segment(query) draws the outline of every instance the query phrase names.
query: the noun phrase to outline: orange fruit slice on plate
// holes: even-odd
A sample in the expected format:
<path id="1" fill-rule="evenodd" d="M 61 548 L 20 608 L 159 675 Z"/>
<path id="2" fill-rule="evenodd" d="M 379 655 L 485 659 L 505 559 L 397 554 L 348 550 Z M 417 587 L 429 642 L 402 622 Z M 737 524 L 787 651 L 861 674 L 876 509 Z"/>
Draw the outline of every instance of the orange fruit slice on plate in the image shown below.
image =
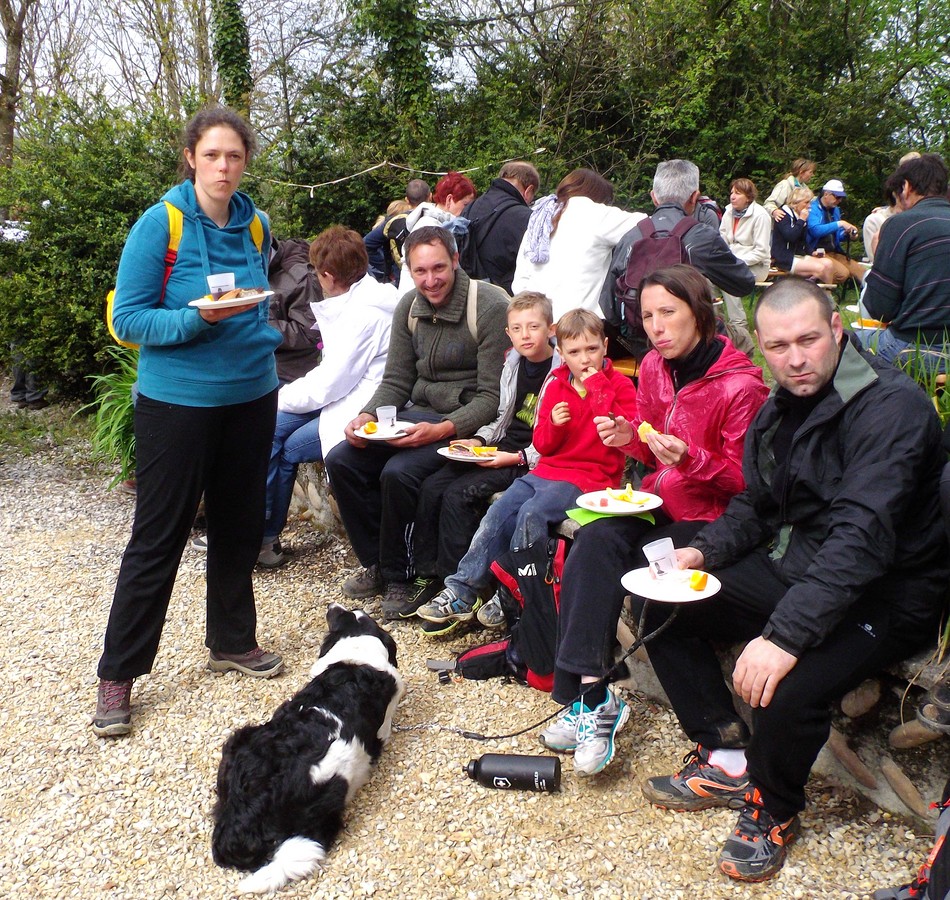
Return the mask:
<path id="1" fill-rule="evenodd" d="M 690 574 L 689 584 L 690 588 L 696 591 L 701 591 L 706 588 L 708 581 L 708 574 L 705 572 L 699 571 L 695 571 Z"/>

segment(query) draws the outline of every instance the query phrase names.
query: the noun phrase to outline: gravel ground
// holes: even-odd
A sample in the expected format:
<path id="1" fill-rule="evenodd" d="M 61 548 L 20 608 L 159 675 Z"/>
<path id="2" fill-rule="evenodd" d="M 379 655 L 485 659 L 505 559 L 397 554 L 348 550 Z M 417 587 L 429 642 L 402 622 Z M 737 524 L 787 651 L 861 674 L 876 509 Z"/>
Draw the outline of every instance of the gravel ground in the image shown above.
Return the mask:
<path id="1" fill-rule="evenodd" d="M 324 613 L 348 570 L 345 546 L 300 529 L 290 537 L 296 555 L 284 569 L 256 574 L 260 642 L 285 656 L 286 674 L 265 682 L 207 671 L 203 638 L 203 558 L 189 548 L 183 559 L 154 673 L 137 681 L 133 695 L 134 731 L 127 739 L 97 740 L 89 726 L 95 699 L 95 670 L 115 577 L 132 518 L 132 503 L 61 450 L 0 463 L 0 599 L 5 627 L 0 638 L 8 665 L 0 699 L 0 896 L 39 898 L 228 898 L 236 896 L 237 872 L 216 868 L 209 853 L 210 819 L 220 746 L 233 727 L 266 719 L 277 705 L 303 684 L 325 630 Z M 581 782 L 566 764 L 560 794 L 509 793 L 484 789 L 461 774 L 461 764 L 483 752 L 541 753 L 536 729 L 517 739 L 479 745 L 442 729 L 463 728 L 490 734 L 515 730 L 537 721 L 554 709 L 548 696 L 502 681 L 439 684 L 424 663 L 482 639 L 475 635 L 452 642 L 429 642 L 410 625 L 393 626 L 409 694 L 396 715 L 397 731 L 373 778 L 349 810 L 347 826 L 322 875 L 285 890 L 283 897 L 484 898 L 505 895 L 521 898 L 854 898 L 907 877 L 930 848 L 928 836 L 815 778 L 801 836 L 780 876 L 764 886 L 737 885 L 715 871 L 716 851 L 736 820 L 730 810 L 676 815 L 647 805 L 638 790 L 642 778 L 672 770 L 687 748 L 670 711 L 636 701 L 614 764 L 599 777 Z"/>

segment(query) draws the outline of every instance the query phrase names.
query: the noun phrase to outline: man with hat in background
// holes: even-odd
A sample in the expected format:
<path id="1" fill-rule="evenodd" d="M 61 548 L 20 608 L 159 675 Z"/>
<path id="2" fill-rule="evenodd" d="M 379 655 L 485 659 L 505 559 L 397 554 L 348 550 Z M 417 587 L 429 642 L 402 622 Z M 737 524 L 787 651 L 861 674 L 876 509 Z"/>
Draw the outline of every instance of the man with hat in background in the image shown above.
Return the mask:
<path id="1" fill-rule="evenodd" d="M 865 274 L 865 269 L 842 250 L 841 241 L 856 239 L 859 231 L 855 226 L 841 218 L 840 204 L 846 195 L 843 183 L 838 179 L 831 179 L 825 183 L 818 197 L 812 201 L 807 221 L 806 244 L 809 253 L 824 251 L 824 255 L 832 262 L 834 269 L 833 281 L 837 284 L 841 284 L 853 277 L 860 286 Z"/>

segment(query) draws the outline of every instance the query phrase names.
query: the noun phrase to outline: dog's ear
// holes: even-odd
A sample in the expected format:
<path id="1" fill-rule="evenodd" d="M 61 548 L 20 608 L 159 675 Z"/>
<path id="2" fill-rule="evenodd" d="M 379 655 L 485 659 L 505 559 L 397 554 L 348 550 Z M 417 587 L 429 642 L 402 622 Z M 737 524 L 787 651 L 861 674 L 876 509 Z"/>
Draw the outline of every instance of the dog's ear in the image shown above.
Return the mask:
<path id="1" fill-rule="evenodd" d="M 336 603 L 331 603 L 328 607 L 326 617 L 329 630 L 332 632 L 338 629 L 342 620 L 349 614 L 349 610 L 340 604 Z"/>
<path id="2" fill-rule="evenodd" d="M 387 650 L 390 663 L 394 668 L 398 667 L 397 660 L 397 645 L 395 640 L 385 629 L 380 629 L 380 639 Z"/>

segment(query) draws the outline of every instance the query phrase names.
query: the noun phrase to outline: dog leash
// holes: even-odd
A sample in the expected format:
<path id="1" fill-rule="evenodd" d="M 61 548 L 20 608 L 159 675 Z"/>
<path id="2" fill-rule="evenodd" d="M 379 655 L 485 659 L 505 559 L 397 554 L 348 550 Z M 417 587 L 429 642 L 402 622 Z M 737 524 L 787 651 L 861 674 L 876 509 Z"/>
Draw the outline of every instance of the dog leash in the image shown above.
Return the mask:
<path id="1" fill-rule="evenodd" d="M 503 740 L 521 736 L 539 727 L 557 716 L 578 702 L 582 702 L 584 698 L 590 691 L 606 687 L 614 680 L 618 679 L 628 658 L 647 642 L 654 639 L 669 627 L 676 617 L 679 606 L 673 606 L 672 611 L 665 621 L 652 632 L 636 639 L 619 660 L 614 663 L 602 678 L 585 686 L 583 690 L 571 701 L 561 706 L 552 713 L 535 723 L 512 733 L 497 735 L 487 735 L 463 729 L 436 725 L 414 726 L 393 726 L 394 730 L 421 730 L 425 729 L 446 731 L 474 741 L 485 742 Z M 650 601 L 645 599 L 638 623 L 638 635 L 643 634 L 643 628 Z M 643 699 L 635 693 L 637 700 Z"/>

